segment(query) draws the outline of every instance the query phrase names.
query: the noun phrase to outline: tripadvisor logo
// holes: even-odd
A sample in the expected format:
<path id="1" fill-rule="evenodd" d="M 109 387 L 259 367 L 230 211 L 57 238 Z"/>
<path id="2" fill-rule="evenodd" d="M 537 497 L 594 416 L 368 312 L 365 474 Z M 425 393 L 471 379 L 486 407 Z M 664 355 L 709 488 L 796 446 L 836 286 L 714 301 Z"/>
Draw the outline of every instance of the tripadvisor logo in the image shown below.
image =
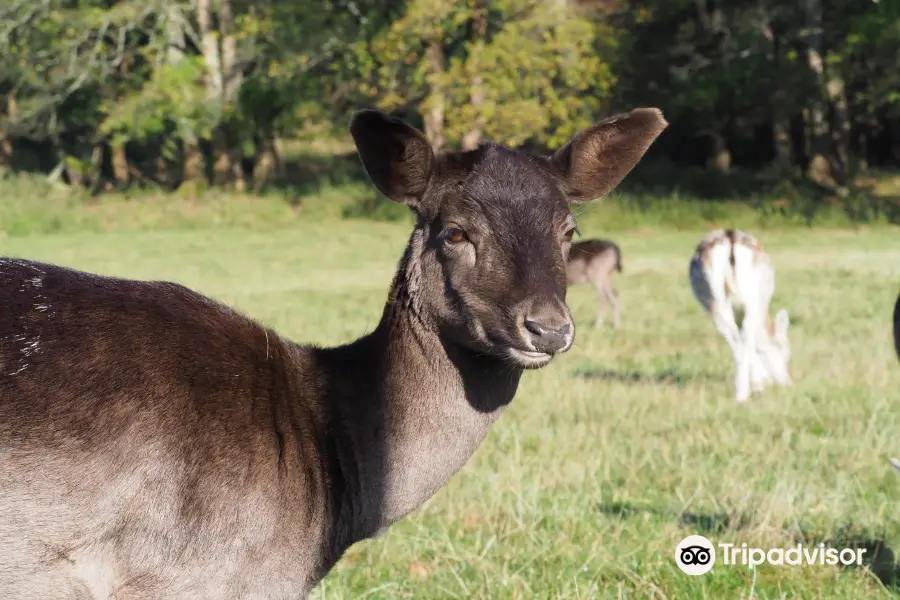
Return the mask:
<path id="1" fill-rule="evenodd" d="M 716 553 L 715 548 L 711 542 L 703 536 L 697 535 L 692 535 L 685 538 L 676 546 L 675 553 L 675 559 L 678 566 L 683 572 L 689 575 L 701 575 L 706 573 L 711 570 L 715 563 Z"/>
<path id="2" fill-rule="evenodd" d="M 715 546 L 706 538 L 699 535 L 691 535 L 680 541 L 675 550 L 676 565 L 687 575 L 702 575 L 711 570 L 715 564 L 718 547 L 722 565 L 729 566 L 740 565 L 754 567 L 765 564 L 776 566 L 824 565 L 835 566 L 839 564 L 847 566 L 854 565 L 861 567 L 866 548 L 839 548 L 827 547 L 823 542 L 813 546 L 805 546 L 801 544 L 787 548 L 776 548 L 764 549 L 747 545 L 721 542 Z"/>

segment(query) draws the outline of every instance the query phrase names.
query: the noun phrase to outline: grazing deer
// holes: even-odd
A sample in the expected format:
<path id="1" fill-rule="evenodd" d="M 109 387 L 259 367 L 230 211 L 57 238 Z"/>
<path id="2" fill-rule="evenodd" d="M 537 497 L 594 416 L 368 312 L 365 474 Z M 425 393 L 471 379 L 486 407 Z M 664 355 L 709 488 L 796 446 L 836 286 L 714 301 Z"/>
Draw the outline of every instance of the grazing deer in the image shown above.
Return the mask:
<path id="1" fill-rule="evenodd" d="M 298 345 L 229 308 L 175 283 L 122 280 L 24 260 L 2 260 L 0 275 L 0 597 L 19 600 L 208 598 L 261 600 L 305 597 L 352 543 L 376 535 L 430 498 L 464 465 L 512 399 L 524 370 L 541 368 L 573 344 L 574 326 L 567 306 L 565 264 L 576 222 L 569 206 L 602 197 L 624 178 L 667 124 L 658 109 L 638 109 L 588 127 L 552 156 L 535 156 L 491 144 L 463 153 L 434 154 L 423 134 L 402 121 L 371 110 L 355 114 L 349 127 L 365 170 L 379 191 L 413 210 L 417 220 L 399 264 L 380 321 L 374 331 L 349 344 L 330 348 Z"/>
<path id="2" fill-rule="evenodd" d="M 791 355 L 788 336 L 789 318 L 786 309 L 776 312 L 774 324 L 769 317 L 769 307 L 775 286 L 775 274 L 769 257 L 755 238 L 743 231 L 718 229 L 709 233 L 700 241 L 690 262 L 689 277 L 694 295 L 711 317 L 716 329 L 731 347 L 735 363 L 735 395 L 738 402 L 747 400 L 751 391 L 761 391 L 771 381 L 785 386 L 792 385 L 788 369 Z M 744 313 L 740 329 L 735 318 L 735 309 Z"/>
<path id="3" fill-rule="evenodd" d="M 612 285 L 612 275 L 614 271 L 622 272 L 621 251 L 618 245 L 611 241 L 600 239 L 587 239 L 572 244 L 567 263 L 567 281 L 569 285 L 590 284 L 594 287 L 598 302 L 598 310 L 594 328 L 600 328 L 603 324 L 605 315 L 604 306 L 604 298 L 613 310 L 613 321 L 614 327 L 618 328 L 620 321 L 619 314 L 620 302 Z"/>

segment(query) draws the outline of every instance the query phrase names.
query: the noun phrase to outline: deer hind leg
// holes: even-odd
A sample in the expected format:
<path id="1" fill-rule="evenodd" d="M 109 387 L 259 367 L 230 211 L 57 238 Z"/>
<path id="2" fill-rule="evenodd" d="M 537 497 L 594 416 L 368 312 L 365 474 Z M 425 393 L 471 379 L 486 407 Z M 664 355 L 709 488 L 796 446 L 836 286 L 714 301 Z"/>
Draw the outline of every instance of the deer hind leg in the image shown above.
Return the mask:
<path id="1" fill-rule="evenodd" d="M 605 293 L 605 289 L 602 284 L 595 284 L 594 286 L 597 297 L 597 314 L 594 325 L 595 330 L 603 326 L 605 319 L 605 308 L 604 303 Z"/>
<path id="2" fill-rule="evenodd" d="M 751 388 L 753 392 L 762 392 L 773 380 L 758 351 L 754 351 L 752 355 L 753 359 L 750 372 Z"/>
<path id="3" fill-rule="evenodd" d="M 752 356 L 748 356 L 746 349 L 747 345 L 735 321 L 732 307 L 726 303 L 722 303 L 711 306 L 711 315 L 715 328 L 726 341 L 731 349 L 735 365 L 735 398 L 737 402 L 746 401 L 750 395 L 750 371 Z"/>
<path id="4" fill-rule="evenodd" d="M 603 289 L 603 292 L 609 304 L 612 308 L 613 314 L 613 324 L 614 328 L 618 329 L 620 325 L 620 301 L 614 289 L 613 289 L 611 281 L 607 280 L 607 281 Z"/>
<path id="5" fill-rule="evenodd" d="M 764 325 L 764 317 L 753 311 L 746 311 L 743 321 L 741 334 L 744 341 L 744 349 L 745 360 L 749 363 L 751 389 L 755 392 L 762 392 L 771 381 L 770 371 L 766 368 L 759 349 L 759 333 Z"/>

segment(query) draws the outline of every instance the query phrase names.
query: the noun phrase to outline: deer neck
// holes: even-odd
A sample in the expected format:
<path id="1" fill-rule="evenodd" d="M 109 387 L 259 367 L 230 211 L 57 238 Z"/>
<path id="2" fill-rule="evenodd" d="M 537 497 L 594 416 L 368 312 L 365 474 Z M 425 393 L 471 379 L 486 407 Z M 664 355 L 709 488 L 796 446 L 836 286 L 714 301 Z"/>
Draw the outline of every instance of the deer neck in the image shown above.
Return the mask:
<path id="1" fill-rule="evenodd" d="M 324 351 L 332 361 L 343 362 L 344 368 L 325 369 L 333 374 L 328 386 L 339 392 L 328 398 L 337 402 L 344 439 L 334 441 L 339 457 L 339 489 L 330 490 L 340 508 L 335 525 L 348 536 L 347 544 L 374 535 L 424 503 L 467 462 L 515 394 L 522 370 L 512 368 L 496 359 L 480 355 L 447 340 L 428 316 L 422 313 L 420 293 L 421 273 L 417 259 L 422 249 L 414 234 L 396 275 L 380 322 L 375 331 L 348 346 Z"/>

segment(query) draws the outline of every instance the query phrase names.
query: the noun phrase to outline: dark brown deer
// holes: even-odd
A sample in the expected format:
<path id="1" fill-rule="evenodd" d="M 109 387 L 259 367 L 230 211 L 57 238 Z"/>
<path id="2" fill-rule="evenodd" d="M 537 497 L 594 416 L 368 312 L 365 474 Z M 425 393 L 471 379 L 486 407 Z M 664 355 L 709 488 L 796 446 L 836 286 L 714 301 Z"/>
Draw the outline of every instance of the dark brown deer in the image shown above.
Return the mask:
<path id="1" fill-rule="evenodd" d="M 893 336 L 895 351 L 900 360 L 900 296 L 899 294 L 895 302 L 893 313 Z M 889 460 L 896 470 L 900 471 L 900 459 L 892 458 Z"/>
<path id="2" fill-rule="evenodd" d="M 896 355 L 900 358 L 900 296 L 899 294 L 895 304 L 893 314 L 893 337 Z"/>
<path id="3" fill-rule="evenodd" d="M 611 241 L 602 239 L 589 239 L 573 243 L 570 250 L 567 263 L 567 281 L 569 285 L 590 284 L 595 290 L 597 296 L 598 306 L 594 327 L 598 328 L 602 327 L 605 315 L 604 304 L 608 304 L 613 310 L 613 326 L 618 329 L 620 322 L 620 301 L 616 292 L 612 285 L 612 276 L 614 271 L 622 272 L 621 250 L 618 245 Z"/>
<path id="4" fill-rule="evenodd" d="M 357 112 L 349 127 L 371 182 L 386 196 L 411 208 L 417 220 L 396 272 L 380 322 L 371 334 L 333 349 L 298 345 L 223 305 L 174 283 L 119 280 L 26 260 L 2 260 L 0 272 L 0 598 L 21 600 L 90 599 L 276 599 L 305 597 L 352 543 L 375 535 L 432 497 L 467 461 L 514 396 L 523 370 L 540 368 L 573 344 L 574 328 L 566 302 L 566 259 L 575 223 L 569 204 L 593 201 L 617 185 L 667 125 L 658 109 L 639 109 L 588 127 L 552 156 L 532 156 L 489 143 L 471 152 L 434 155 L 423 135 L 405 123 L 375 111 Z"/>

